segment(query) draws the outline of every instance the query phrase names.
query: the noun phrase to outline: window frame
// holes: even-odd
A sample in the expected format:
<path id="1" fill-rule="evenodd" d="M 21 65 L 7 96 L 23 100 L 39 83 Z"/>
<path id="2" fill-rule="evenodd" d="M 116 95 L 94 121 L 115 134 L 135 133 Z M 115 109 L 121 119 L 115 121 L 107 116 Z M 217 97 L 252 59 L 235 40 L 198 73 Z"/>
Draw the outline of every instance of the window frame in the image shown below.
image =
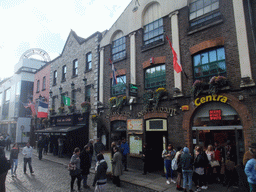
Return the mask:
<path id="1" fill-rule="evenodd" d="M 37 80 L 37 84 L 36 93 L 40 92 L 40 80 Z"/>
<path id="2" fill-rule="evenodd" d="M 163 42 L 164 42 L 164 29 L 163 18 L 160 18 L 156 20 L 143 26 L 143 45 L 145 46 L 149 46 Z M 158 23 L 157 26 L 158 24 L 157 28 L 155 25 L 156 25 L 156 23 Z M 155 31 L 158 31 L 158 34 L 156 34 L 157 32 Z M 160 29 L 160 33 L 159 31 Z M 161 31 L 162 29 L 162 33 Z"/>
<path id="3" fill-rule="evenodd" d="M 85 101 L 86 101 L 90 102 L 91 92 L 91 88 L 92 86 L 91 85 L 87 85 L 86 87 L 85 85 Z M 89 93 L 89 94 L 88 95 L 88 93 Z"/>
<path id="4" fill-rule="evenodd" d="M 126 58 L 126 40 L 125 36 L 122 37 L 112 41 L 111 51 L 112 57 L 113 62 L 121 60 Z M 115 50 L 117 51 L 114 51 Z"/>
<path id="5" fill-rule="evenodd" d="M 71 103 L 72 105 L 76 104 L 76 99 L 77 95 L 76 94 L 77 90 L 72 90 L 71 93 Z"/>
<path id="6" fill-rule="evenodd" d="M 85 70 L 87 71 L 92 70 L 92 52 L 88 52 L 86 55 L 86 69 Z M 89 61 L 89 57 L 90 55 L 90 59 Z"/>
<path id="7" fill-rule="evenodd" d="M 66 81 L 67 67 L 65 64 L 62 68 L 62 82 Z"/>
<path id="8" fill-rule="evenodd" d="M 126 95 L 126 83 L 127 85 L 126 79 L 126 75 L 119 75 L 121 76 L 117 76 L 117 80 L 118 82 L 117 84 L 113 86 L 112 82 L 113 80 L 113 78 L 111 78 L 111 95 L 112 97 L 122 95 Z M 119 89 L 117 90 L 121 92 L 117 93 L 113 93 L 115 92 L 113 91 L 118 92 L 114 90 Z M 125 81 L 124 79 L 125 82 L 122 82 L 124 81 L 120 78 L 122 78 L 125 77 Z"/>
<path id="9" fill-rule="evenodd" d="M 214 76 L 219 76 L 219 75 L 227 77 L 227 73 L 226 58 L 225 47 L 223 46 L 219 47 L 215 47 L 210 49 L 204 50 L 200 52 L 195 54 L 192 56 L 193 70 L 193 80 L 204 80 L 205 82 L 209 82 L 210 79 Z M 210 73 L 207 75 L 202 75 L 198 77 L 196 77 L 197 67 L 199 71 L 200 68 L 201 73 L 208 72 Z M 221 73 L 217 70 L 217 73 L 211 73 L 208 71 L 215 70 L 217 69 L 224 69 Z M 224 59 L 220 59 L 218 54 L 218 50 L 221 52 L 222 48 L 223 49 L 222 53 L 219 53 L 222 56 L 224 56 Z M 199 64 L 195 64 L 196 57 L 199 57 L 200 61 L 200 63 Z M 216 53 L 216 60 L 212 60 L 214 55 L 213 54 L 214 50 Z M 206 57 L 203 62 L 203 59 L 207 53 L 208 58 L 207 59 L 208 62 L 206 64 Z M 223 62 L 225 64 L 224 68 L 217 65 L 222 64 L 223 66 Z M 207 68 L 207 66 L 209 70 L 203 70 Z M 215 67 L 212 66 L 216 65 L 215 66 Z"/>
<path id="10" fill-rule="evenodd" d="M 42 91 L 44 91 L 46 88 L 46 76 L 43 77 Z"/>
<path id="11" fill-rule="evenodd" d="M 53 73 L 53 86 L 57 84 L 57 71 L 56 69 Z"/>
<path id="12" fill-rule="evenodd" d="M 72 76 L 74 77 L 78 76 L 78 59 L 76 59 L 73 61 L 73 65 Z"/>
<path id="13" fill-rule="evenodd" d="M 166 87 L 166 65 L 165 63 L 163 64 L 155 65 L 151 67 L 146 68 L 144 71 L 144 86 L 145 90 L 154 89 L 161 87 Z M 158 71 L 162 74 L 161 75 L 155 75 L 157 74 L 156 71 L 157 73 L 157 68 L 160 68 L 160 71 Z M 152 79 L 161 79 L 158 81 L 152 82 Z M 147 71 L 152 70 L 154 69 L 155 72 L 151 72 L 147 73 Z M 151 86 L 153 85 L 149 86 L 148 85 L 148 84 L 152 84 L 154 83 L 157 85 Z M 162 68 L 164 68 L 165 74 L 163 75 Z M 152 77 L 149 77 L 148 73 L 149 75 L 150 73 Z M 154 78 L 153 75 L 152 74 L 154 73 L 155 73 Z M 150 80 L 151 78 L 151 82 Z M 163 80 L 164 78 L 164 82 Z M 161 82 L 162 80 L 162 84 Z M 160 84 L 157 84 L 158 83 Z"/>

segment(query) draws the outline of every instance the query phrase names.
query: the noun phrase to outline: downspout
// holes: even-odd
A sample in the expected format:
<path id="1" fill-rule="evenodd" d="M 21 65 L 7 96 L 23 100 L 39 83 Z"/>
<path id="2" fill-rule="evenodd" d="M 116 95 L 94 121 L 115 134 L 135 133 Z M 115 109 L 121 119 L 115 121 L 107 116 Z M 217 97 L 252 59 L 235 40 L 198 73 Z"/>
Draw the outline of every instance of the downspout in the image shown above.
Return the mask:
<path id="1" fill-rule="evenodd" d="M 253 41 L 255 53 L 256 53 L 256 45 L 255 36 L 254 29 L 254 25 L 252 17 L 252 11 L 251 4 L 251 0 L 246 1 L 248 2 L 248 7 L 249 15 L 249 19 L 251 28 Z"/>

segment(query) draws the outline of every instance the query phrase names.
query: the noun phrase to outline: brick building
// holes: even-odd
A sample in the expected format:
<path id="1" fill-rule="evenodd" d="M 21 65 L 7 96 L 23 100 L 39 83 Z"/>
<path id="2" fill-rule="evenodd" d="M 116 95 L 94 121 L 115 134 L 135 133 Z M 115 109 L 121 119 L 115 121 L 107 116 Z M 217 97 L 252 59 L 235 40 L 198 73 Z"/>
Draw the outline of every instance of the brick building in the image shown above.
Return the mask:
<path id="1" fill-rule="evenodd" d="M 48 127 L 42 130 L 38 130 L 36 134 L 41 134 L 50 135 L 50 139 L 52 144 L 50 152 L 54 149 L 54 145 L 57 146 L 57 141 L 60 137 L 64 139 L 64 153 L 69 153 L 71 154 L 75 147 L 80 147 L 82 149 L 89 139 L 96 137 L 97 129 L 93 123 L 92 125 L 90 116 L 97 113 L 97 108 L 98 94 L 97 90 L 98 82 L 98 66 L 99 58 L 98 47 L 101 37 L 101 33 L 97 32 L 85 39 L 79 36 L 72 30 L 71 30 L 61 54 L 50 63 L 51 67 L 50 74 L 50 100 L 49 104 L 50 122 Z"/>
<path id="2" fill-rule="evenodd" d="M 155 170 L 163 170 L 163 161 L 161 157 L 162 150 L 170 143 L 176 146 L 187 146 L 192 150 L 194 146 L 198 144 L 205 147 L 217 141 L 224 147 L 229 139 L 236 149 L 236 159 L 239 164 L 243 154 L 251 142 L 255 141 L 254 137 L 255 133 L 254 128 L 255 120 L 254 116 L 255 98 L 255 68 L 252 64 L 255 59 L 255 23 L 251 22 L 255 17 L 255 3 L 251 1 L 214 0 L 205 2 L 201 0 L 186 1 L 144 0 L 139 1 L 133 0 L 100 41 L 100 64 L 99 87 L 100 115 L 102 123 L 100 134 L 107 139 L 108 147 L 112 141 L 117 141 L 124 137 L 129 142 L 130 148 L 129 166 L 140 168 L 140 157 L 143 143 L 147 143 L 151 150 L 152 164 Z M 177 73 L 173 67 L 173 53 L 165 36 L 168 36 L 184 71 Z"/>

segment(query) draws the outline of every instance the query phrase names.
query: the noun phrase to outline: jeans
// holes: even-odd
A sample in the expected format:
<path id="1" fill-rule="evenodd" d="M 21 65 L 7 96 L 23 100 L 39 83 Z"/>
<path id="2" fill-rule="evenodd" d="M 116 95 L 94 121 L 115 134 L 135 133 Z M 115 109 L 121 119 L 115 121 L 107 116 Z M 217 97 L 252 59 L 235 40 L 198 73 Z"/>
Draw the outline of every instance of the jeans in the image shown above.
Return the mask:
<path id="1" fill-rule="evenodd" d="M 26 173 L 26 167 L 27 163 L 28 163 L 31 174 L 33 172 L 31 164 L 31 158 L 24 158 L 24 173 Z"/>
<path id="2" fill-rule="evenodd" d="M 62 157 L 63 149 L 63 145 L 60 145 L 58 149 L 58 157 L 62 158 L 60 157 Z"/>
<path id="3" fill-rule="evenodd" d="M 87 181 L 88 175 L 82 175 L 83 185 L 84 187 L 87 186 Z"/>
<path id="4" fill-rule="evenodd" d="M 187 170 L 189 171 L 185 170 L 187 171 L 182 170 L 183 176 L 183 187 L 185 190 L 188 183 L 189 187 L 189 190 L 192 190 L 192 179 L 193 171 L 191 170 Z"/>
<path id="5" fill-rule="evenodd" d="M 123 155 L 123 165 L 125 170 L 127 170 L 127 154 L 125 155 Z"/>
<path id="6" fill-rule="evenodd" d="M 12 159 L 11 172 L 12 175 L 17 173 L 16 172 L 16 171 L 18 163 L 18 159 Z M 14 167 L 14 172 L 13 170 Z"/>
<path id="7" fill-rule="evenodd" d="M 256 184 L 249 183 L 250 188 L 250 192 L 256 192 Z"/>
<path id="8" fill-rule="evenodd" d="M 81 174 L 77 174 L 79 175 L 71 176 L 71 189 L 72 191 L 74 187 L 74 183 L 77 177 L 77 181 L 78 189 L 79 191 L 81 187 L 81 183 L 82 177 L 81 179 Z"/>
<path id="9" fill-rule="evenodd" d="M 165 160 L 164 163 L 166 170 L 166 178 L 168 181 L 168 175 L 171 174 L 171 179 L 173 179 L 173 171 L 171 167 L 171 164 L 172 160 Z"/>

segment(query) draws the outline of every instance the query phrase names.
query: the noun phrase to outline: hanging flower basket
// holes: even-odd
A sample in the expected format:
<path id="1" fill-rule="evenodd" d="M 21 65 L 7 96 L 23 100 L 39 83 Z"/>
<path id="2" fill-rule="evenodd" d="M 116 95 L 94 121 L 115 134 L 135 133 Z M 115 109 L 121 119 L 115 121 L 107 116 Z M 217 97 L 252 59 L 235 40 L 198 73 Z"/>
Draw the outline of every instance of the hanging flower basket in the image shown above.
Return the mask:
<path id="1" fill-rule="evenodd" d="M 196 97 L 205 90 L 208 89 L 208 84 L 200 80 L 196 80 L 193 84 L 192 86 L 191 93 Z"/>
<path id="2" fill-rule="evenodd" d="M 54 115 L 55 111 L 52 107 L 49 111 L 50 113 L 50 115 Z"/>
<path id="3" fill-rule="evenodd" d="M 151 104 L 153 101 L 153 96 L 154 92 L 152 90 L 148 90 L 144 92 L 143 96 L 142 100 L 143 98 L 143 110 L 146 111 L 150 108 Z"/>
<path id="4" fill-rule="evenodd" d="M 100 116 L 97 114 L 93 115 L 91 117 L 93 125 L 95 125 L 95 124 L 100 122 Z"/>
<path id="5" fill-rule="evenodd" d="M 112 112 L 113 108 L 117 107 L 116 106 L 116 99 L 118 98 L 114 97 L 111 97 L 109 100 L 109 107 Z"/>
<path id="6" fill-rule="evenodd" d="M 88 112 L 89 111 L 91 106 L 90 102 L 85 101 L 81 103 L 82 111 L 83 112 Z"/>
<path id="7" fill-rule="evenodd" d="M 229 86 L 230 83 L 229 82 L 227 78 L 223 76 L 214 76 L 210 79 L 209 84 L 209 90 L 210 94 L 216 94 L 223 88 Z"/>
<path id="8" fill-rule="evenodd" d="M 69 107 L 68 105 L 69 112 L 72 113 L 75 111 L 76 107 L 75 105 L 70 105 Z"/>
<path id="9" fill-rule="evenodd" d="M 126 103 L 126 98 L 128 97 L 124 96 L 118 96 L 116 99 L 116 106 L 118 111 L 120 111 L 122 108 Z"/>
<path id="10" fill-rule="evenodd" d="M 156 89 L 153 95 L 154 104 L 154 108 L 157 108 L 159 104 L 160 99 L 164 97 L 165 95 L 166 97 L 168 93 L 166 89 L 166 88 L 161 87 L 157 89 Z"/>

